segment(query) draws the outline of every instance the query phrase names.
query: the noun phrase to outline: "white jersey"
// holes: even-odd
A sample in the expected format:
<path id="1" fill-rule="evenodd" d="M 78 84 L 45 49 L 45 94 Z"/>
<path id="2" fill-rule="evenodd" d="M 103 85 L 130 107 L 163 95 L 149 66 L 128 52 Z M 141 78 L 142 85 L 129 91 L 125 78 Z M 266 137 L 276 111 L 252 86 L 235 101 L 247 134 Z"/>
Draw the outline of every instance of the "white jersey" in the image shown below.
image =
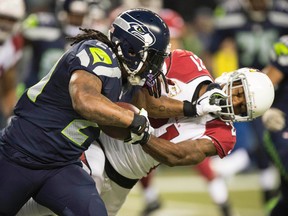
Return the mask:
<path id="1" fill-rule="evenodd" d="M 206 138 L 212 140 L 217 150 L 218 155 L 222 158 L 230 152 L 234 146 L 236 140 L 234 128 L 230 123 L 226 123 L 214 118 L 210 115 L 206 115 L 198 118 L 185 117 L 179 118 L 173 118 L 157 120 L 151 119 L 151 125 L 155 128 L 154 135 L 171 141 L 172 142 L 176 143 L 190 139 L 193 140 L 201 138 Z M 169 82 L 169 94 L 166 96 L 182 101 L 186 100 L 191 101 L 194 93 L 199 84 L 205 81 L 212 82 L 212 78 L 200 59 L 191 52 L 177 50 L 172 53 L 172 62 L 168 62 L 166 66 L 168 69 L 166 76 L 171 79 Z M 140 145 L 130 145 L 121 141 L 113 139 L 102 133 L 100 138 L 106 157 L 114 169 L 121 175 L 131 179 L 139 179 L 147 175 L 151 169 L 160 164 L 149 155 L 145 153 Z M 186 61 L 188 57 L 190 60 Z"/>
<path id="2" fill-rule="evenodd" d="M 22 52 L 23 42 L 22 36 L 18 35 L 14 35 L 7 39 L 5 41 L 0 47 L 0 78 L 4 72 L 5 72 L 17 63 L 22 56 Z"/>

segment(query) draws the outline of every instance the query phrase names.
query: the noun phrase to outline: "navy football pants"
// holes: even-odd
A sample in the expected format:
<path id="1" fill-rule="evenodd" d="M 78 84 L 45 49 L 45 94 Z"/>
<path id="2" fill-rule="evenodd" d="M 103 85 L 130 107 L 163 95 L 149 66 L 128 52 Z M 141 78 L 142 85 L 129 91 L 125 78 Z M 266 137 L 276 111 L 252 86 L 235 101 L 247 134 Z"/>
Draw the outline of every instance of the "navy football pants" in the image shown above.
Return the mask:
<path id="1" fill-rule="evenodd" d="M 69 216 L 79 216 L 83 215 L 88 216 L 106 216 L 107 214 L 105 206 L 98 193 L 94 181 L 80 166 L 73 164 L 62 168 L 47 170 L 34 170 L 23 167 L 8 161 L 0 155 L 0 216 L 14 216 L 27 201 L 32 197 L 39 203 L 49 208 L 58 215 Z"/>

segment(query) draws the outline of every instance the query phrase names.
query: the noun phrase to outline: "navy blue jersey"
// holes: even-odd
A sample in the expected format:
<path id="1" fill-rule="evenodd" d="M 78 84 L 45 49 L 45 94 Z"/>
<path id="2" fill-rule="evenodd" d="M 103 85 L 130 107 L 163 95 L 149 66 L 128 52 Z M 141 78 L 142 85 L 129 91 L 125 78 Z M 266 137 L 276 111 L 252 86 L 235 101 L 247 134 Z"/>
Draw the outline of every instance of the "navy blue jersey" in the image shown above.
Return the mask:
<path id="1" fill-rule="evenodd" d="M 287 143 L 288 135 L 287 137 L 288 123 L 287 125 L 288 119 L 288 105 L 287 107 L 288 96 L 287 91 L 288 93 L 288 35 L 282 36 L 278 42 L 274 43 L 272 52 L 270 56 L 271 64 L 275 67 L 283 74 L 283 78 L 281 82 L 275 87 L 275 98 L 272 106 L 279 109 L 285 113 L 285 119 L 286 125 L 282 130 L 275 132 L 269 131 L 269 133 L 265 133 L 265 145 L 269 153 L 274 161 L 276 166 L 278 167 L 280 172 L 287 180 L 288 174 L 288 152 Z"/>
<path id="2" fill-rule="evenodd" d="M 122 88 L 121 72 L 115 55 L 108 46 L 96 40 L 83 41 L 73 47 L 64 54 L 45 77 L 39 82 L 27 90 L 20 99 L 17 104 L 14 112 L 15 116 L 5 130 L 1 139 L 5 143 L 4 152 L 11 159 L 18 163 L 31 167 L 42 168 L 61 166 L 77 161 L 83 151 L 85 151 L 91 143 L 99 134 L 99 129 L 96 123 L 92 122 L 86 120 L 74 111 L 69 93 L 69 81 L 72 73 L 76 70 L 84 70 L 89 73 L 97 75 L 102 81 L 102 94 L 114 102 L 118 101 Z"/>
<path id="3" fill-rule="evenodd" d="M 27 76 L 24 80 L 24 83 L 26 88 L 31 86 L 38 82 L 40 79 L 44 77 L 51 67 L 59 58 L 63 54 L 64 50 L 65 41 L 64 38 L 58 38 L 57 40 L 53 41 L 33 41 L 31 42 L 31 46 L 33 53 L 33 55 L 30 62 Z M 49 68 L 48 70 L 46 69 Z"/>
<path id="4" fill-rule="evenodd" d="M 239 67 L 253 67 L 261 70 L 269 63 L 269 52 L 273 43 L 276 42 L 281 35 L 288 34 L 288 4 L 286 1 L 278 0 L 273 2 L 273 4 L 264 15 L 264 19 L 260 21 L 255 21 L 255 19 L 251 19 L 251 13 L 244 9 L 240 1 L 226 1 L 222 8 L 218 8 L 216 11 L 215 24 L 215 31 L 212 35 L 212 39 L 209 48 L 210 52 L 212 53 L 216 52 L 224 39 L 231 38 L 235 41 L 236 45 Z"/>
<path id="5" fill-rule="evenodd" d="M 283 78 L 281 82 L 276 87 L 275 98 L 272 106 L 277 108 L 284 112 L 285 114 L 286 122 L 288 122 L 288 108 L 287 104 L 288 98 L 288 50 L 288 35 L 284 36 L 282 36 L 278 42 L 274 43 L 273 50 L 271 54 L 271 64 L 277 68 L 282 74 L 283 72 Z M 287 128 L 287 123 L 286 126 Z"/>
<path id="6" fill-rule="evenodd" d="M 24 80 L 24 83 L 26 88 L 30 87 L 35 84 L 48 73 L 51 67 L 61 56 L 63 54 L 66 42 L 65 37 L 62 31 L 62 28 L 57 18 L 54 13 L 50 12 L 39 12 L 30 14 L 24 21 L 23 35 L 27 42 L 27 44 L 31 49 L 31 56 L 29 55 L 29 59 L 25 59 L 25 64 L 28 65 L 26 70 L 27 70 Z"/>

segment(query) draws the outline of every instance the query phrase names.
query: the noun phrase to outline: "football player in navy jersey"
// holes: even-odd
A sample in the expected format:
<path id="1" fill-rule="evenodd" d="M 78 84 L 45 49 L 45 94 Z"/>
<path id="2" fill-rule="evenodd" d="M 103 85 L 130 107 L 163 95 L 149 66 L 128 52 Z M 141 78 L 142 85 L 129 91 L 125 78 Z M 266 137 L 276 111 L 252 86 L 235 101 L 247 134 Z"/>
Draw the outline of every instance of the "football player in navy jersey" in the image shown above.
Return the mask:
<path id="1" fill-rule="evenodd" d="M 267 55 L 270 49 L 270 45 L 277 40 L 280 36 L 288 33 L 288 25 L 285 21 L 288 17 L 288 2 L 281 0 L 277 0 L 273 1 L 269 0 L 240 0 L 238 1 L 227 1 L 217 7 L 215 14 L 215 29 L 211 37 L 212 39 L 209 45 L 209 50 L 212 54 L 226 46 L 223 42 L 230 38 L 235 45 L 234 48 L 236 49 L 237 53 L 239 67 L 252 67 L 262 69 L 266 66 L 269 61 L 269 57 Z"/>
<path id="2" fill-rule="evenodd" d="M 269 52 L 271 44 L 277 41 L 280 36 L 288 33 L 288 22 L 285 21 L 288 19 L 288 3 L 284 0 L 236 0 L 234 1 L 226 1 L 216 10 L 215 25 L 215 30 L 211 36 L 212 39 L 209 48 L 210 53 L 224 53 L 232 49 L 236 53 L 237 61 L 236 68 L 240 67 L 250 67 L 257 68 L 261 70 L 269 63 Z M 269 204 L 269 202 L 275 195 L 275 185 L 276 179 L 274 173 L 274 169 L 271 169 L 271 163 L 263 147 L 263 135 L 264 127 L 260 118 L 255 121 L 243 124 L 236 123 L 235 126 L 239 134 L 237 141 L 237 146 L 232 154 L 238 150 L 247 154 L 248 161 L 243 160 L 243 166 L 242 171 L 248 168 L 246 164 L 250 165 L 254 163 L 260 171 L 260 185 L 263 192 L 263 198 L 264 204 Z M 226 59 L 222 59 L 224 64 L 229 65 Z M 215 76 L 219 76 L 216 68 L 214 71 Z M 228 159 L 233 159 L 230 155 Z M 240 165 L 242 162 L 238 161 Z M 269 178 L 266 177 L 268 174 Z"/>
<path id="3" fill-rule="evenodd" d="M 15 215 L 28 199 L 32 197 L 39 203 L 47 207 L 59 215 L 107 215 L 105 207 L 96 189 L 94 181 L 79 165 L 79 159 L 81 155 L 99 135 L 100 131 L 98 125 L 108 125 L 129 128 L 131 132 L 130 143 L 143 145 L 149 141 L 151 131 L 145 110 L 138 114 L 120 107 L 114 103 L 124 97 L 128 97 L 125 90 L 130 89 L 132 94 L 145 84 L 151 98 L 161 96 L 161 83 L 166 83 L 165 78 L 161 70 L 165 59 L 168 55 L 169 35 L 168 27 L 158 15 L 148 10 L 142 9 L 131 9 L 120 14 L 112 24 L 107 36 L 100 32 L 92 29 L 83 29 L 84 33 L 71 38 L 73 47 L 65 52 L 43 79 L 25 91 L 15 107 L 14 116 L 9 124 L 1 133 L 0 173 L 6 173 L 0 177 L 0 215 Z M 221 95 L 223 91 L 215 89 L 205 93 L 203 100 L 194 103 L 187 101 L 178 101 L 167 98 L 166 104 L 162 99 L 160 116 L 197 116 L 222 110 L 219 105 L 209 103 L 210 98 L 216 93 Z"/>
<path id="4" fill-rule="evenodd" d="M 275 44 L 274 42 L 273 50 L 270 58 L 271 62 L 263 71 L 268 75 L 275 87 L 275 98 L 274 102 L 269 110 L 263 115 L 262 119 L 264 124 L 268 131 L 264 135 L 264 143 L 265 147 L 279 171 L 281 175 L 280 180 L 280 189 L 281 195 L 280 199 L 276 205 L 271 212 L 270 216 L 282 216 L 287 215 L 288 209 L 288 144 L 287 146 L 288 138 L 287 134 L 288 128 L 288 111 L 287 104 L 288 98 L 287 94 L 288 88 L 288 79 L 287 81 L 288 73 L 288 34 L 280 38 Z"/>
<path id="5" fill-rule="evenodd" d="M 161 163 L 172 166 L 195 165 L 213 155 L 223 158 L 229 154 L 235 145 L 236 135 L 232 122 L 241 121 L 250 121 L 262 115 L 272 104 L 274 97 L 274 88 L 270 79 L 264 74 L 249 68 L 243 68 L 223 75 L 215 80 L 218 84 L 214 83 L 210 74 L 203 64 L 202 60 L 193 53 L 183 50 L 174 50 L 167 60 L 163 71 L 169 79 L 168 85 L 169 93 L 161 92 L 168 97 L 178 100 L 196 100 L 200 101 L 210 88 L 222 87 L 228 96 L 214 99 L 221 99 L 220 105 L 223 106 L 223 112 L 219 112 L 219 117 L 209 114 L 191 118 L 183 117 L 151 119 L 151 123 L 155 129 L 151 138 L 145 145 L 128 145 L 122 141 L 114 139 L 101 132 L 100 138 L 84 153 L 83 161 L 85 170 L 91 174 L 96 182 L 97 188 L 105 204 L 109 216 L 115 216 L 123 204 L 127 195 L 139 179 L 147 175 L 150 171 Z M 17 216 L 40 216 L 49 214 L 48 210 L 30 200 Z M 136 95 L 142 99 L 133 101 L 140 107 L 149 105 L 139 90 Z M 218 195 L 223 197 L 222 191 L 224 186 L 222 182 L 214 181 L 220 191 Z"/>
<path id="6" fill-rule="evenodd" d="M 122 127 L 128 127 L 147 141 L 149 133 L 144 130 L 149 125 L 145 117 L 123 109 L 112 103 L 119 99 L 122 88 L 122 74 L 128 74 L 128 79 L 136 85 L 143 81 L 148 74 L 151 76 L 150 84 L 153 89 L 152 83 L 159 74 L 164 60 L 169 42 L 169 31 L 162 19 L 154 13 L 144 10 L 132 10 L 125 12 L 115 19 L 110 34 L 110 40 L 99 32 L 85 29 L 85 33 L 74 38 L 74 46 L 64 54 L 42 80 L 27 90 L 19 100 L 14 111 L 15 116 L 4 130 L 1 137 L 2 146 L 0 171 L 8 175 L 1 175 L 0 184 L 1 191 L 11 194 L 8 199 L 2 192 L 0 198 L 0 215 L 15 215 L 20 208 L 30 197 L 34 197 L 37 201 L 60 215 L 106 215 L 106 209 L 98 194 L 93 180 L 77 165 L 81 154 L 99 134 L 100 130 L 96 124 L 111 125 Z M 50 195 L 48 197 L 45 191 L 49 191 Z M 155 28 L 163 30 L 155 32 Z M 155 37 L 161 37 L 161 41 Z"/>

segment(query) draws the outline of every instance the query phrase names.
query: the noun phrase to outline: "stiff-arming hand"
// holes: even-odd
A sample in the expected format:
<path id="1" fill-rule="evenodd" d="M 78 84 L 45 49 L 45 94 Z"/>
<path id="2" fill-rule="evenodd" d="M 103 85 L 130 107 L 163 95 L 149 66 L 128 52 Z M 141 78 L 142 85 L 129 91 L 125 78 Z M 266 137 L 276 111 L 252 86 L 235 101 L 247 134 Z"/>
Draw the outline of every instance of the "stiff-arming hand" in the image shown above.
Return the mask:
<path id="1" fill-rule="evenodd" d="M 147 143 L 150 137 L 150 135 L 154 130 L 150 125 L 149 119 L 148 118 L 148 114 L 146 110 L 142 108 L 139 113 L 134 115 L 138 115 L 137 118 L 141 117 L 144 121 L 142 125 L 137 128 L 131 128 L 131 136 L 130 138 L 125 140 L 126 143 L 131 144 L 138 144 L 143 145 Z"/>
<path id="2" fill-rule="evenodd" d="M 270 108 L 270 109 L 266 111 L 262 117 L 262 121 L 264 125 L 269 131 L 276 132 L 282 130 L 285 126 L 286 125 L 285 118 L 285 113 L 283 113 L 280 109 L 274 108 Z"/>
<path id="3" fill-rule="evenodd" d="M 195 101 L 191 103 L 188 101 L 184 101 L 184 115 L 186 116 L 195 117 L 204 115 L 210 113 L 215 113 L 215 114 L 221 110 L 220 104 L 216 102 L 227 98 L 227 96 L 221 89 L 215 88 L 207 91 Z"/>
<path id="4" fill-rule="evenodd" d="M 196 101 L 196 111 L 198 116 L 201 116 L 210 113 L 216 113 L 222 110 L 221 109 L 221 108 L 218 103 L 217 105 L 215 102 L 216 99 L 226 99 L 227 97 L 227 96 L 222 90 L 215 88 L 214 89 L 207 91 Z"/>

